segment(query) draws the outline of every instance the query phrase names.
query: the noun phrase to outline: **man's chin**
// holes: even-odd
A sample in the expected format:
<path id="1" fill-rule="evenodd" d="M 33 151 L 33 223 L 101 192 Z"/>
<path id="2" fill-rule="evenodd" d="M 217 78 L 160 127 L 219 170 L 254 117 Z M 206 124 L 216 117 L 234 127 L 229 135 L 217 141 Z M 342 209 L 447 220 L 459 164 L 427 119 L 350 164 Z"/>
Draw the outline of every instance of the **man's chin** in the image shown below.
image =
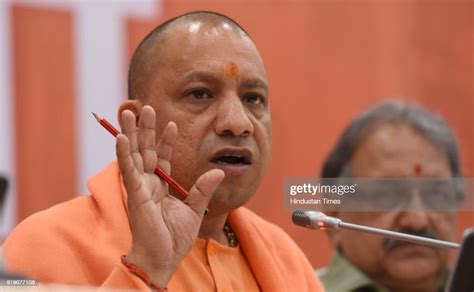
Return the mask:
<path id="1" fill-rule="evenodd" d="M 441 266 L 441 262 L 439 256 L 432 248 L 429 247 L 409 245 L 398 247 L 388 253 L 384 263 L 385 269 L 391 277 L 401 281 L 412 282 L 425 281 L 430 278 L 435 278 L 440 276 Z"/>
<path id="2" fill-rule="evenodd" d="M 253 195 L 247 191 L 249 190 L 242 189 L 231 182 L 227 182 L 224 180 L 219 187 L 216 192 L 213 196 L 209 205 L 209 209 L 217 209 L 226 213 L 230 211 L 238 208 L 244 205 Z"/>

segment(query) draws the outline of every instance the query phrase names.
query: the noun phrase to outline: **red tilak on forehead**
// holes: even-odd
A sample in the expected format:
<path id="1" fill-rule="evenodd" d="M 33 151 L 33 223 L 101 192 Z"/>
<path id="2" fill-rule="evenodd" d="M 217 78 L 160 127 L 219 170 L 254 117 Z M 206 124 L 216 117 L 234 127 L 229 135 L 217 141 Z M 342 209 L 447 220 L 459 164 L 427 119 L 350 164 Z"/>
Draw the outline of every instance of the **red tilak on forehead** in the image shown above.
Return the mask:
<path id="1" fill-rule="evenodd" d="M 239 71 L 238 65 L 237 64 L 233 62 L 229 62 L 227 65 L 226 70 L 225 72 L 227 77 L 234 79 L 238 75 Z"/>
<path id="2" fill-rule="evenodd" d="M 417 162 L 414 166 L 414 171 L 416 176 L 420 176 L 422 172 L 422 166 L 418 163 Z"/>

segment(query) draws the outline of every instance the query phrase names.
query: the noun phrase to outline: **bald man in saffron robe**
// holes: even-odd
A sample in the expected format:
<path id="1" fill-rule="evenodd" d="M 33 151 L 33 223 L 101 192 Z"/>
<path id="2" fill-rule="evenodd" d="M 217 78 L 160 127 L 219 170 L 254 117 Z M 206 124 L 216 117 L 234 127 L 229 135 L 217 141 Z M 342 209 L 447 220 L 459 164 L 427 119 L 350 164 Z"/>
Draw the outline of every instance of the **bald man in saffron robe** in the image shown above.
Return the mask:
<path id="1" fill-rule="evenodd" d="M 271 157 L 271 123 L 267 73 L 259 53 L 249 36 L 237 23 L 225 16 L 208 12 L 195 12 L 180 16 L 161 25 L 149 34 L 138 47 L 132 59 L 129 72 L 129 98 L 119 109 L 121 134 L 117 136 L 117 160 L 91 179 L 88 184 L 91 196 L 80 197 L 29 217 L 16 228 L 4 244 L 5 260 L 9 270 L 43 282 L 115 288 L 211 291 L 323 291 L 304 253 L 280 228 L 266 221 L 242 206 L 253 196 L 261 182 Z M 179 194 L 153 172 L 158 165 L 190 192 L 182 201 Z"/>

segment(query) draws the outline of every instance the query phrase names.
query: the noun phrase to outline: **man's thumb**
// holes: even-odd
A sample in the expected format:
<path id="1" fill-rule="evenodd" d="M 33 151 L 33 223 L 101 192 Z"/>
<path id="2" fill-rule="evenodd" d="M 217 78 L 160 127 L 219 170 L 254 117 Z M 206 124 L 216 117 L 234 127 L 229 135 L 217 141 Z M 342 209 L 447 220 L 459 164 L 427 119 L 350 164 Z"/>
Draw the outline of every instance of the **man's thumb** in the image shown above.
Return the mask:
<path id="1" fill-rule="evenodd" d="M 191 209 L 192 208 L 196 213 L 200 214 L 204 214 L 204 211 L 207 207 L 212 196 L 216 190 L 219 185 L 225 177 L 225 173 L 221 170 L 217 169 L 213 169 L 200 176 L 194 185 L 191 189 L 188 197 L 186 201 Z"/>

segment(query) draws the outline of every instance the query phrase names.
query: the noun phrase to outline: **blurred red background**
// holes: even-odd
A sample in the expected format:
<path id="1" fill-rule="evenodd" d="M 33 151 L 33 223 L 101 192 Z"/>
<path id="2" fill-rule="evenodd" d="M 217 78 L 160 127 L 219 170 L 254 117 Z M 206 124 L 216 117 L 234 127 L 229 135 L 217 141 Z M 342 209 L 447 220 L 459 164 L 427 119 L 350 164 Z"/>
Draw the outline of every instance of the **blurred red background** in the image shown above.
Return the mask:
<path id="1" fill-rule="evenodd" d="M 289 233 L 303 249 L 315 267 L 322 267 L 328 262 L 332 249 L 324 232 L 311 232 L 295 226 L 291 222 L 291 213 L 283 210 L 283 178 L 310 177 L 318 176 L 322 162 L 345 126 L 363 110 L 381 100 L 398 97 L 419 102 L 448 119 L 460 140 L 465 176 L 474 176 L 474 16 L 474 1 L 410 1 L 406 0 L 374 1 L 341 0 L 337 1 L 159 1 L 159 13 L 147 20 L 134 16 L 126 17 L 124 21 L 124 69 L 137 44 L 156 25 L 179 14 L 194 10 L 210 10 L 226 14 L 242 25 L 253 38 L 266 64 L 270 79 L 273 128 L 273 160 L 265 180 L 248 206 L 265 218 L 279 225 Z M 75 102 L 77 88 L 74 55 L 79 50 L 74 41 L 75 10 L 52 8 L 12 2 L 9 6 L 12 54 L 11 69 L 15 132 L 15 168 L 17 203 L 17 220 L 75 196 L 82 183 L 78 178 L 79 166 Z M 461 230 L 474 225 L 474 213 L 465 211 L 461 216 L 457 240 Z M 102 130 L 98 130 L 99 135 L 106 135 Z"/>

